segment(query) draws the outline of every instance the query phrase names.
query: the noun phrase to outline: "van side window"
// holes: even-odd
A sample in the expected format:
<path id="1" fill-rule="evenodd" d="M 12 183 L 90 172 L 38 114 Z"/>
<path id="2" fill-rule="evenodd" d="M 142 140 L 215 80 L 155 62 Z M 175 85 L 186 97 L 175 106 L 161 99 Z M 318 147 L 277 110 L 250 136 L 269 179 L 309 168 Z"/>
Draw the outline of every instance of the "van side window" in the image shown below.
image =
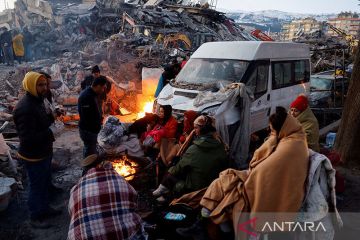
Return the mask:
<path id="1" fill-rule="evenodd" d="M 263 93 L 267 91 L 268 80 L 269 66 L 266 64 L 261 64 L 256 67 L 252 73 L 248 81 L 247 82 L 247 86 L 253 91 L 255 98 L 256 98 L 260 97 Z"/>
<path id="2" fill-rule="evenodd" d="M 273 85 L 273 89 L 277 89 L 291 86 L 310 81 L 310 64 L 308 60 L 295 60 L 293 61 L 289 61 L 273 62 L 272 65 Z"/>
<path id="3" fill-rule="evenodd" d="M 274 88 L 280 88 L 282 87 L 291 85 L 292 79 L 292 66 L 291 62 L 280 62 L 278 63 L 273 63 L 273 76 L 274 82 L 273 80 L 274 86 Z"/>
<path id="4" fill-rule="evenodd" d="M 310 77 L 310 69 L 309 62 L 304 60 L 300 60 L 302 61 L 296 61 L 294 62 L 295 66 L 295 82 L 297 83 L 308 82 Z"/>

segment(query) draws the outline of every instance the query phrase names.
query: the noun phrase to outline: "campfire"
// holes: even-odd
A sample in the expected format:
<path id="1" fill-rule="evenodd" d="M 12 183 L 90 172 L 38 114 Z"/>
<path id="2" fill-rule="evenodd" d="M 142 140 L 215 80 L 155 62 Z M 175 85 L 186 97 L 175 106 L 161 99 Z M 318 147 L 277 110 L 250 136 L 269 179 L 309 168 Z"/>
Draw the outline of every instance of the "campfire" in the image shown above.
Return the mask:
<path id="1" fill-rule="evenodd" d="M 147 113 L 151 113 L 153 109 L 153 105 L 154 99 L 150 99 L 152 100 L 145 100 L 145 101 L 141 103 L 142 107 L 143 108 L 139 108 L 143 110 L 137 114 L 137 119 L 139 119 L 145 117 L 146 112 Z"/>
<path id="2" fill-rule="evenodd" d="M 132 161 L 125 156 L 122 156 L 120 159 L 116 159 L 112 161 L 113 168 L 114 168 L 117 173 L 125 178 L 125 180 L 130 181 L 133 179 L 136 172 L 136 168 L 138 167 L 138 164 Z"/>

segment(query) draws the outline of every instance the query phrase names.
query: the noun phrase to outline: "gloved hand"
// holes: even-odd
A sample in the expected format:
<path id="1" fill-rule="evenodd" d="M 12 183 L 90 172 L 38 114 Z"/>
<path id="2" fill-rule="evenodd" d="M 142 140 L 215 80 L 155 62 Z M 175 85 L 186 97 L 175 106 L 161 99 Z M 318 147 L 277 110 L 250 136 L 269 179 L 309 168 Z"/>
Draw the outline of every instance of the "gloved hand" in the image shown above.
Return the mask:
<path id="1" fill-rule="evenodd" d="M 64 124 L 60 121 L 57 120 L 49 127 L 53 134 L 56 139 L 60 134 L 64 128 Z"/>

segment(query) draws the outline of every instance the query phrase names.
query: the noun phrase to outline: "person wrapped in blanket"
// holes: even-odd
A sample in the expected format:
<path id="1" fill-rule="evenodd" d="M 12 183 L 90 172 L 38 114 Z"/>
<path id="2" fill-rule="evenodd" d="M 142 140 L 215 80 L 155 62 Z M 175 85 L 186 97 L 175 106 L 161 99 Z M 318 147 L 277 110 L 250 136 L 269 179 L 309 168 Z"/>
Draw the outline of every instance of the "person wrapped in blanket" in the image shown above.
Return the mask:
<path id="1" fill-rule="evenodd" d="M 213 180 L 217 178 L 219 173 L 227 167 L 227 156 L 224 144 L 223 143 L 216 133 L 213 119 L 208 116 L 200 115 L 194 122 L 194 134 L 198 137 L 192 141 L 192 145 L 187 148 L 180 160 L 176 165 L 170 168 L 157 189 L 153 192 L 153 196 L 157 198 L 158 201 L 165 201 L 164 197 L 162 196 L 172 190 L 177 194 L 182 194 L 187 193 L 201 189 L 209 185 Z"/>
<path id="2" fill-rule="evenodd" d="M 153 147 L 159 148 L 160 144 L 162 138 L 175 138 L 177 130 L 177 125 L 178 125 L 177 121 L 172 115 L 172 107 L 169 105 L 164 105 L 159 107 L 158 120 L 155 122 L 150 122 L 147 126 L 147 130 L 144 134 L 142 138 L 142 141 L 144 148 Z"/>
<path id="3" fill-rule="evenodd" d="M 93 239 L 114 240 L 114 239 L 133 240 L 147 239 L 147 234 L 144 230 L 142 219 L 136 212 L 137 206 L 137 193 L 133 187 L 121 176 L 114 170 L 111 163 L 104 161 L 95 154 L 89 156 L 82 161 L 82 165 L 86 172 L 71 190 L 68 208 L 71 219 L 69 227 L 67 240 Z"/>
<path id="4" fill-rule="evenodd" d="M 160 155 L 161 159 L 165 166 L 169 167 L 173 164 L 177 163 L 181 155 L 189 146 L 194 136 L 194 131 L 193 133 L 194 126 L 194 122 L 198 115 L 194 110 L 189 110 L 184 113 L 183 122 L 183 127 L 181 132 L 176 139 L 168 139 L 164 138 L 161 140 L 160 151 Z M 179 150 L 182 149 L 182 151 Z"/>

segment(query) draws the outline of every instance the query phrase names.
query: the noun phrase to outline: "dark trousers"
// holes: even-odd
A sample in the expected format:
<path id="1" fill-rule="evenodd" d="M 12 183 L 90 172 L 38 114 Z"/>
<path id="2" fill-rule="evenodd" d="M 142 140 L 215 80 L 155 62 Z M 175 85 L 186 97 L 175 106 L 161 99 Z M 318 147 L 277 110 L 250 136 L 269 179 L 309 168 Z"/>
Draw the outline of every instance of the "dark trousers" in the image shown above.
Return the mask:
<path id="1" fill-rule="evenodd" d="M 22 62 L 23 56 L 14 56 L 15 60 L 18 61 L 19 64 L 23 63 Z"/>
<path id="2" fill-rule="evenodd" d="M 166 173 L 163 178 L 161 184 L 165 186 L 167 188 L 171 190 L 175 187 L 176 183 L 180 182 L 179 181 L 179 179 L 169 173 Z"/>
<path id="3" fill-rule="evenodd" d="M 4 55 L 5 62 L 9 65 L 13 65 L 14 63 L 14 56 L 12 47 L 11 45 L 9 46 L 3 46 L 2 48 Z"/>
<path id="4" fill-rule="evenodd" d="M 97 154 L 97 148 L 96 150 L 97 142 L 97 138 L 98 134 L 97 133 L 93 133 L 85 130 L 79 129 L 80 134 L 80 138 L 81 138 L 84 144 L 83 155 L 84 159 L 85 158 L 90 155 L 95 154 Z"/>
<path id="5" fill-rule="evenodd" d="M 42 160 L 37 162 L 23 161 L 26 170 L 28 175 L 29 183 L 30 187 L 28 199 L 28 205 L 30 213 L 31 218 L 34 219 L 41 217 L 48 210 L 49 206 L 49 187 L 51 183 L 51 165 L 52 155 Z"/>

